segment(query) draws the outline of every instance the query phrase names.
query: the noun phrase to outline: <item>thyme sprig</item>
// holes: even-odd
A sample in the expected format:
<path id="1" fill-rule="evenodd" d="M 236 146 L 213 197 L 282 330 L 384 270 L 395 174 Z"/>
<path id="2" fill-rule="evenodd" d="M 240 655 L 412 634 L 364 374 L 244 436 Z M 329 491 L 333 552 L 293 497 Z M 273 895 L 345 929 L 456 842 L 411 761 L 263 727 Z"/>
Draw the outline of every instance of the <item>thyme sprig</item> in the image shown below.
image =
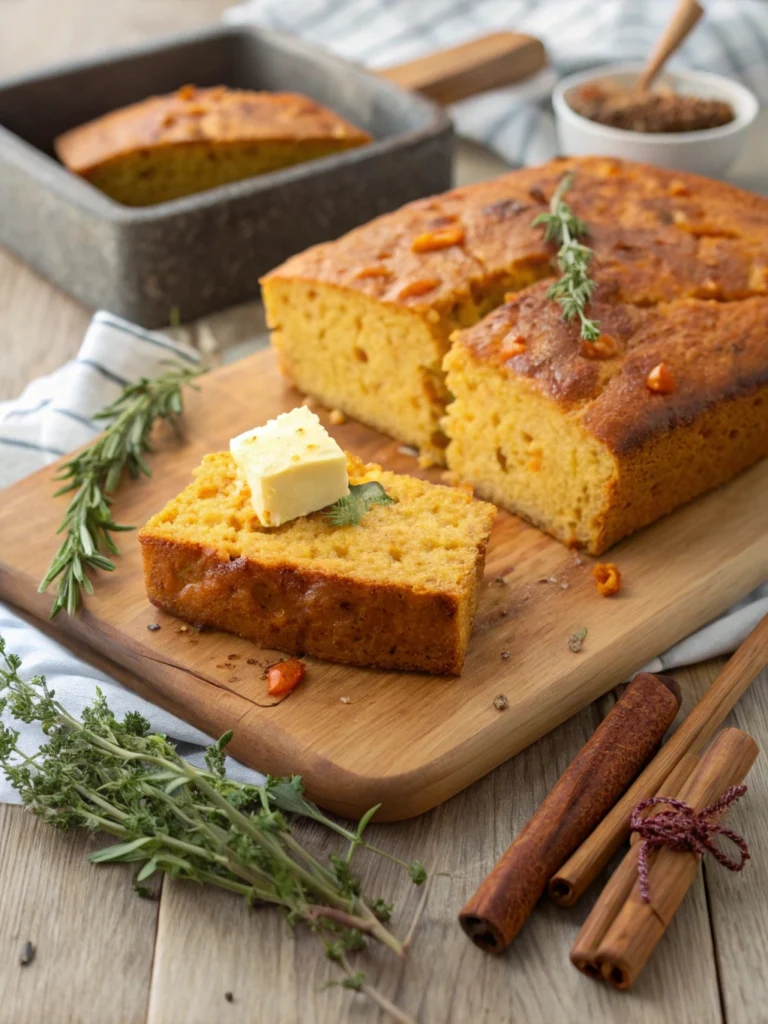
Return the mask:
<path id="1" fill-rule="evenodd" d="M 326 955 L 342 969 L 344 987 L 365 993 L 404 1024 L 414 1023 L 354 970 L 348 957 L 375 939 L 401 958 L 409 946 L 413 928 L 402 942 L 385 925 L 392 905 L 366 895 L 351 865 L 356 850 L 362 848 L 396 862 L 420 885 L 427 877 L 421 864 L 408 864 L 368 843 L 363 834 L 376 808 L 372 808 L 352 830 L 332 821 L 304 795 L 301 778 L 267 778 L 263 786 L 236 782 L 225 775 L 225 750 L 233 735 L 228 731 L 206 754 L 206 769 L 199 769 L 181 757 L 166 736 L 149 732 L 149 723 L 134 711 L 117 720 L 100 691 L 78 720 L 64 708 L 41 675 L 27 680 L 20 676 L 21 662 L 0 637 L 0 712 L 8 722 L 39 723 L 48 741 L 34 755 L 19 748 L 20 731 L 0 722 L 0 767 L 28 807 L 46 822 L 64 831 L 80 827 L 113 835 L 119 842 L 88 855 L 92 863 L 137 863 L 135 887 L 141 896 L 148 893 L 142 884 L 156 873 L 216 886 L 244 897 L 250 906 L 273 905 L 281 908 L 291 924 L 303 922 L 325 941 Z M 296 838 L 292 824 L 295 817 L 310 818 L 343 839 L 345 844 L 323 864 Z"/>
<path id="2" fill-rule="evenodd" d="M 155 422 L 163 418 L 176 427 L 183 412 L 182 388 L 199 374 L 201 370 L 178 367 L 153 380 L 143 379 L 127 386 L 116 400 L 96 415 L 93 419 L 110 421 L 104 432 L 94 443 L 61 466 L 55 478 L 65 482 L 54 496 L 75 491 L 58 532 L 66 535 L 38 589 L 43 592 L 60 576 L 58 591 L 51 612 L 52 619 L 64 608 L 71 616 L 82 604 L 82 590 L 89 594 L 94 591 L 88 572 L 95 570 L 114 571 L 115 565 L 110 556 L 120 552 L 111 534 L 134 528 L 115 523 L 110 510 L 112 498 L 125 469 L 133 477 L 152 474 L 143 456 L 152 451 L 149 438 Z"/>
<path id="3" fill-rule="evenodd" d="M 599 323 L 585 316 L 585 308 L 594 293 L 596 283 L 589 276 L 589 268 L 594 252 L 579 240 L 589 233 L 587 226 L 562 199 L 573 183 L 573 172 L 564 176 L 551 198 L 549 213 L 539 214 L 533 221 L 534 226 L 545 225 L 545 240 L 558 243 L 557 264 L 562 276 L 548 288 L 547 297 L 559 303 L 564 321 L 579 318 L 581 338 L 589 343 L 595 342 L 601 333 Z"/>
<path id="4" fill-rule="evenodd" d="M 377 480 L 350 486 L 348 495 L 343 496 L 325 510 L 325 516 L 333 526 L 359 525 L 364 515 L 375 505 L 393 505 L 396 501 L 386 493 L 383 486 Z"/>

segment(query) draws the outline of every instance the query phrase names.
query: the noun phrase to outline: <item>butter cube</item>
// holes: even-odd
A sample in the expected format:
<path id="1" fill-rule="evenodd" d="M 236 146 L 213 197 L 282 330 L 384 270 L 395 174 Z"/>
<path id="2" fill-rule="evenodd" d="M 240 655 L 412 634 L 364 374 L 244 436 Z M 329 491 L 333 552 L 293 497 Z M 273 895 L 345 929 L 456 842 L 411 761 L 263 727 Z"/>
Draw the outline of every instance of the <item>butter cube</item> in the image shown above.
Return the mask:
<path id="1" fill-rule="evenodd" d="M 274 527 L 331 505 L 349 493 L 346 455 L 321 424 L 317 416 L 304 406 L 278 416 L 262 426 L 243 433 L 231 440 L 230 451 L 251 492 L 254 511 L 263 526 Z"/>

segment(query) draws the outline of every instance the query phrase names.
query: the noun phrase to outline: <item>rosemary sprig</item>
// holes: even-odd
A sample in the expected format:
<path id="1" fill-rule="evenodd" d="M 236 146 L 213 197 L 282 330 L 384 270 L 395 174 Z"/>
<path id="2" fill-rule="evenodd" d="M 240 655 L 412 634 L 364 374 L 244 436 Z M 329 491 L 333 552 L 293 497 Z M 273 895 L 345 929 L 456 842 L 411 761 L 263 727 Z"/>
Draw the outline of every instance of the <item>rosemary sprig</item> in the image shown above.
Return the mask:
<path id="1" fill-rule="evenodd" d="M 534 226 L 544 224 L 546 241 L 558 242 L 557 264 L 562 276 L 548 288 L 547 297 L 560 303 L 563 319 L 568 321 L 579 317 L 581 338 L 590 343 L 595 342 L 600 335 L 599 323 L 586 317 L 585 308 L 595 290 L 596 284 L 589 276 L 589 268 L 594 251 L 578 240 L 588 234 L 587 226 L 562 199 L 573 183 L 573 172 L 564 176 L 551 198 L 549 213 L 539 214 L 533 221 Z"/>
<path id="2" fill-rule="evenodd" d="M 371 481 L 366 483 L 349 486 L 349 494 L 340 498 L 325 511 L 325 516 L 333 526 L 359 525 L 364 515 L 373 505 L 392 505 L 396 500 L 387 495 L 382 485 L 376 481 Z"/>
<path id="3" fill-rule="evenodd" d="M 325 940 L 326 955 L 345 971 L 345 987 L 366 993 L 404 1024 L 414 1024 L 406 1014 L 391 1005 L 351 967 L 347 956 L 363 948 L 367 940 L 378 941 L 400 958 L 406 954 L 413 928 L 402 942 L 385 925 L 392 905 L 366 895 L 350 864 L 355 850 L 361 847 L 397 862 L 420 885 L 427 876 L 419 863 L 408 865 L 366 843 L 363 833 L 376 807 L 366 814 L 353 831 L 327 818 L 303 793 L 301 778 L 267 779 L 263 785 L 251 785 L 226 778 L 225 749 L 233 734 L 228 732 L 206 752 L 207 770 L 199 769 L 181 757 L 165 735 L 149 733 L 149 723 L 135 711 L 118 721 L 101 693 L 76 719 L 57 700 L 41 675 L 25 681 L 20 675 L 21 659 L 8 652 L 0 636 L 0 720 L 6 711 L 6 725 L 0 721 L 0 767 L 28 807 L 46 822 L 62 830 L 80 827 L 112 834 L 119 842 L 88 855 L 93 863 L 131 862 L 139 865 L 135 887 L 140 895 L 148 894 L 142 884 L 157 872 L 219 887 L 243 896 L 250 906 L 270 904 L 282 908 L 290 923 L 303 922 Z M 348 842 L 346 853 L 331 854 L 326 865 L 295 838 L 291 822 L 293 816 L 309 817 Z M 39 722 L 48 740 L 36 754 L 28 754 L 19 748 L 20 733 L 9 724 Z"/>
<path id="4" fill-rule="evenodd" d="M 183 411 L 182 386 L 189 383 L 202 371 L 178 367 L 153 380 L 143 379 L 126 387 L 117 399 L 93 418 L 111 421 L 104 433 L 90 446 L 62 465 L 55 479 L 66 481 L 54 496 L 75 491 L 58 532 L 66 534 L 38 590 L 43 593 L 56 578 L 61 577 L 51 614 L 53 619 L 63 607 L 72 616 L 82 603 L 82 590 L 91 595 L 93 587 L 88 575 L 89 570 L 113 571 L 116 565 L 107 554 L 119 554 L 111 533 L 134 529 L 114 522 L 110 509 L 111 499 L 125 469 L 134 478 L 151 472 L 143 456 L 152 451 L 149 439 L 153 426 L 158 419 L 166 419 L 175 426 Z"/>

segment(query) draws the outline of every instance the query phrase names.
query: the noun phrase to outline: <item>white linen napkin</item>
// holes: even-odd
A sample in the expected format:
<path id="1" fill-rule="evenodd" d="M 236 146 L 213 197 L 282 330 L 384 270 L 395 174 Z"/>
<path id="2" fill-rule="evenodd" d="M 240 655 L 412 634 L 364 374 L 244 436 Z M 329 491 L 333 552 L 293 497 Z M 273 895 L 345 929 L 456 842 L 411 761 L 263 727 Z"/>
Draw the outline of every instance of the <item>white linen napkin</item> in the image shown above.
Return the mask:
<path id="1" fill-rule="evenodd" d="M 126 383 L 141 377 L 153 378 L 167 371 L 169 361 L 195 363 L 198 357 L 193 349 L 100 311 L 93 318 L 77 358 L 46 377 L 33 381 L 16 401 L 0 403 L 0 488 L 87 442 L 101 429 L 90 417 L 116 398 Z M 211 738 L 174 716 L 134 694 L 123 685 L 79 659 L 0 603 L 0 634 L 6 639 L 7 649 L 23 658 L 22 675 L 44 674 L 59 699 L 73 714 L 79 714 L 100 686 L 114 712 L 121 716 L 129 710 L 138 710 L 150 721 L 152 729 L 163 733 L 179 744 L 180 753 L 202 767 L 204 747 Z M 675 646 L 645 667 L 651 671 L 668 670 L 732 651 L 768 610 L 768 583 L 705 628 Z M 43 740 L 37 726 L 21 726 L 20 748 L 33 753 Z M 255 781 L 262 777 L 229 757 L 226 767 L 233 778 Z M 14 789 L 0 776 L 0 802 L 18 802 Z"/>
<path id="2" fill-rule="evenodd" d="M 671 14 L 675 0 L 443 0 L 246 0 L 225 12 L 227 21 L 254 23 L 296 34 L 352 60 L 376 68 L 391 66 L 496 30 L 515 30 L 533 35 L 544 41 L 553 66 L 520 85 L 491 91 L 457 104 L 451 110 L 459 134 L 489 146 L 512 165 L 537 164 L 557 154 L 557 142 L 548 100 L 557 77 L 600 64 L 644 60 Z M 708 0 L 706 14 L 668 65 L 716 72 L 741 80 L 768 105 L 768 4 L 763 0 Z"/>

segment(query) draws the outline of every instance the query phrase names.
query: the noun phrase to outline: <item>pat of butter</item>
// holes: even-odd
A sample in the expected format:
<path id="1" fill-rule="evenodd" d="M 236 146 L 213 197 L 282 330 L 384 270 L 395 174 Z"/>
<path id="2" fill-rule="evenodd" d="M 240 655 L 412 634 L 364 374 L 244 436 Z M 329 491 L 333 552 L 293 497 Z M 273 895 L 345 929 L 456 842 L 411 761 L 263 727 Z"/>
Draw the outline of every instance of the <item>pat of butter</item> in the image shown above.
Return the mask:
<path id="1" fill-rule="evenodd" d="M 283 414 L 261 426 L 233 438 L 230 443 L 230 451 L 251 491 L 253 508 L 263 526 L 274 527 L 331 505 L 349 492 L 346 455 L 324 428 L 315 414 L 304 406 Z"/>

